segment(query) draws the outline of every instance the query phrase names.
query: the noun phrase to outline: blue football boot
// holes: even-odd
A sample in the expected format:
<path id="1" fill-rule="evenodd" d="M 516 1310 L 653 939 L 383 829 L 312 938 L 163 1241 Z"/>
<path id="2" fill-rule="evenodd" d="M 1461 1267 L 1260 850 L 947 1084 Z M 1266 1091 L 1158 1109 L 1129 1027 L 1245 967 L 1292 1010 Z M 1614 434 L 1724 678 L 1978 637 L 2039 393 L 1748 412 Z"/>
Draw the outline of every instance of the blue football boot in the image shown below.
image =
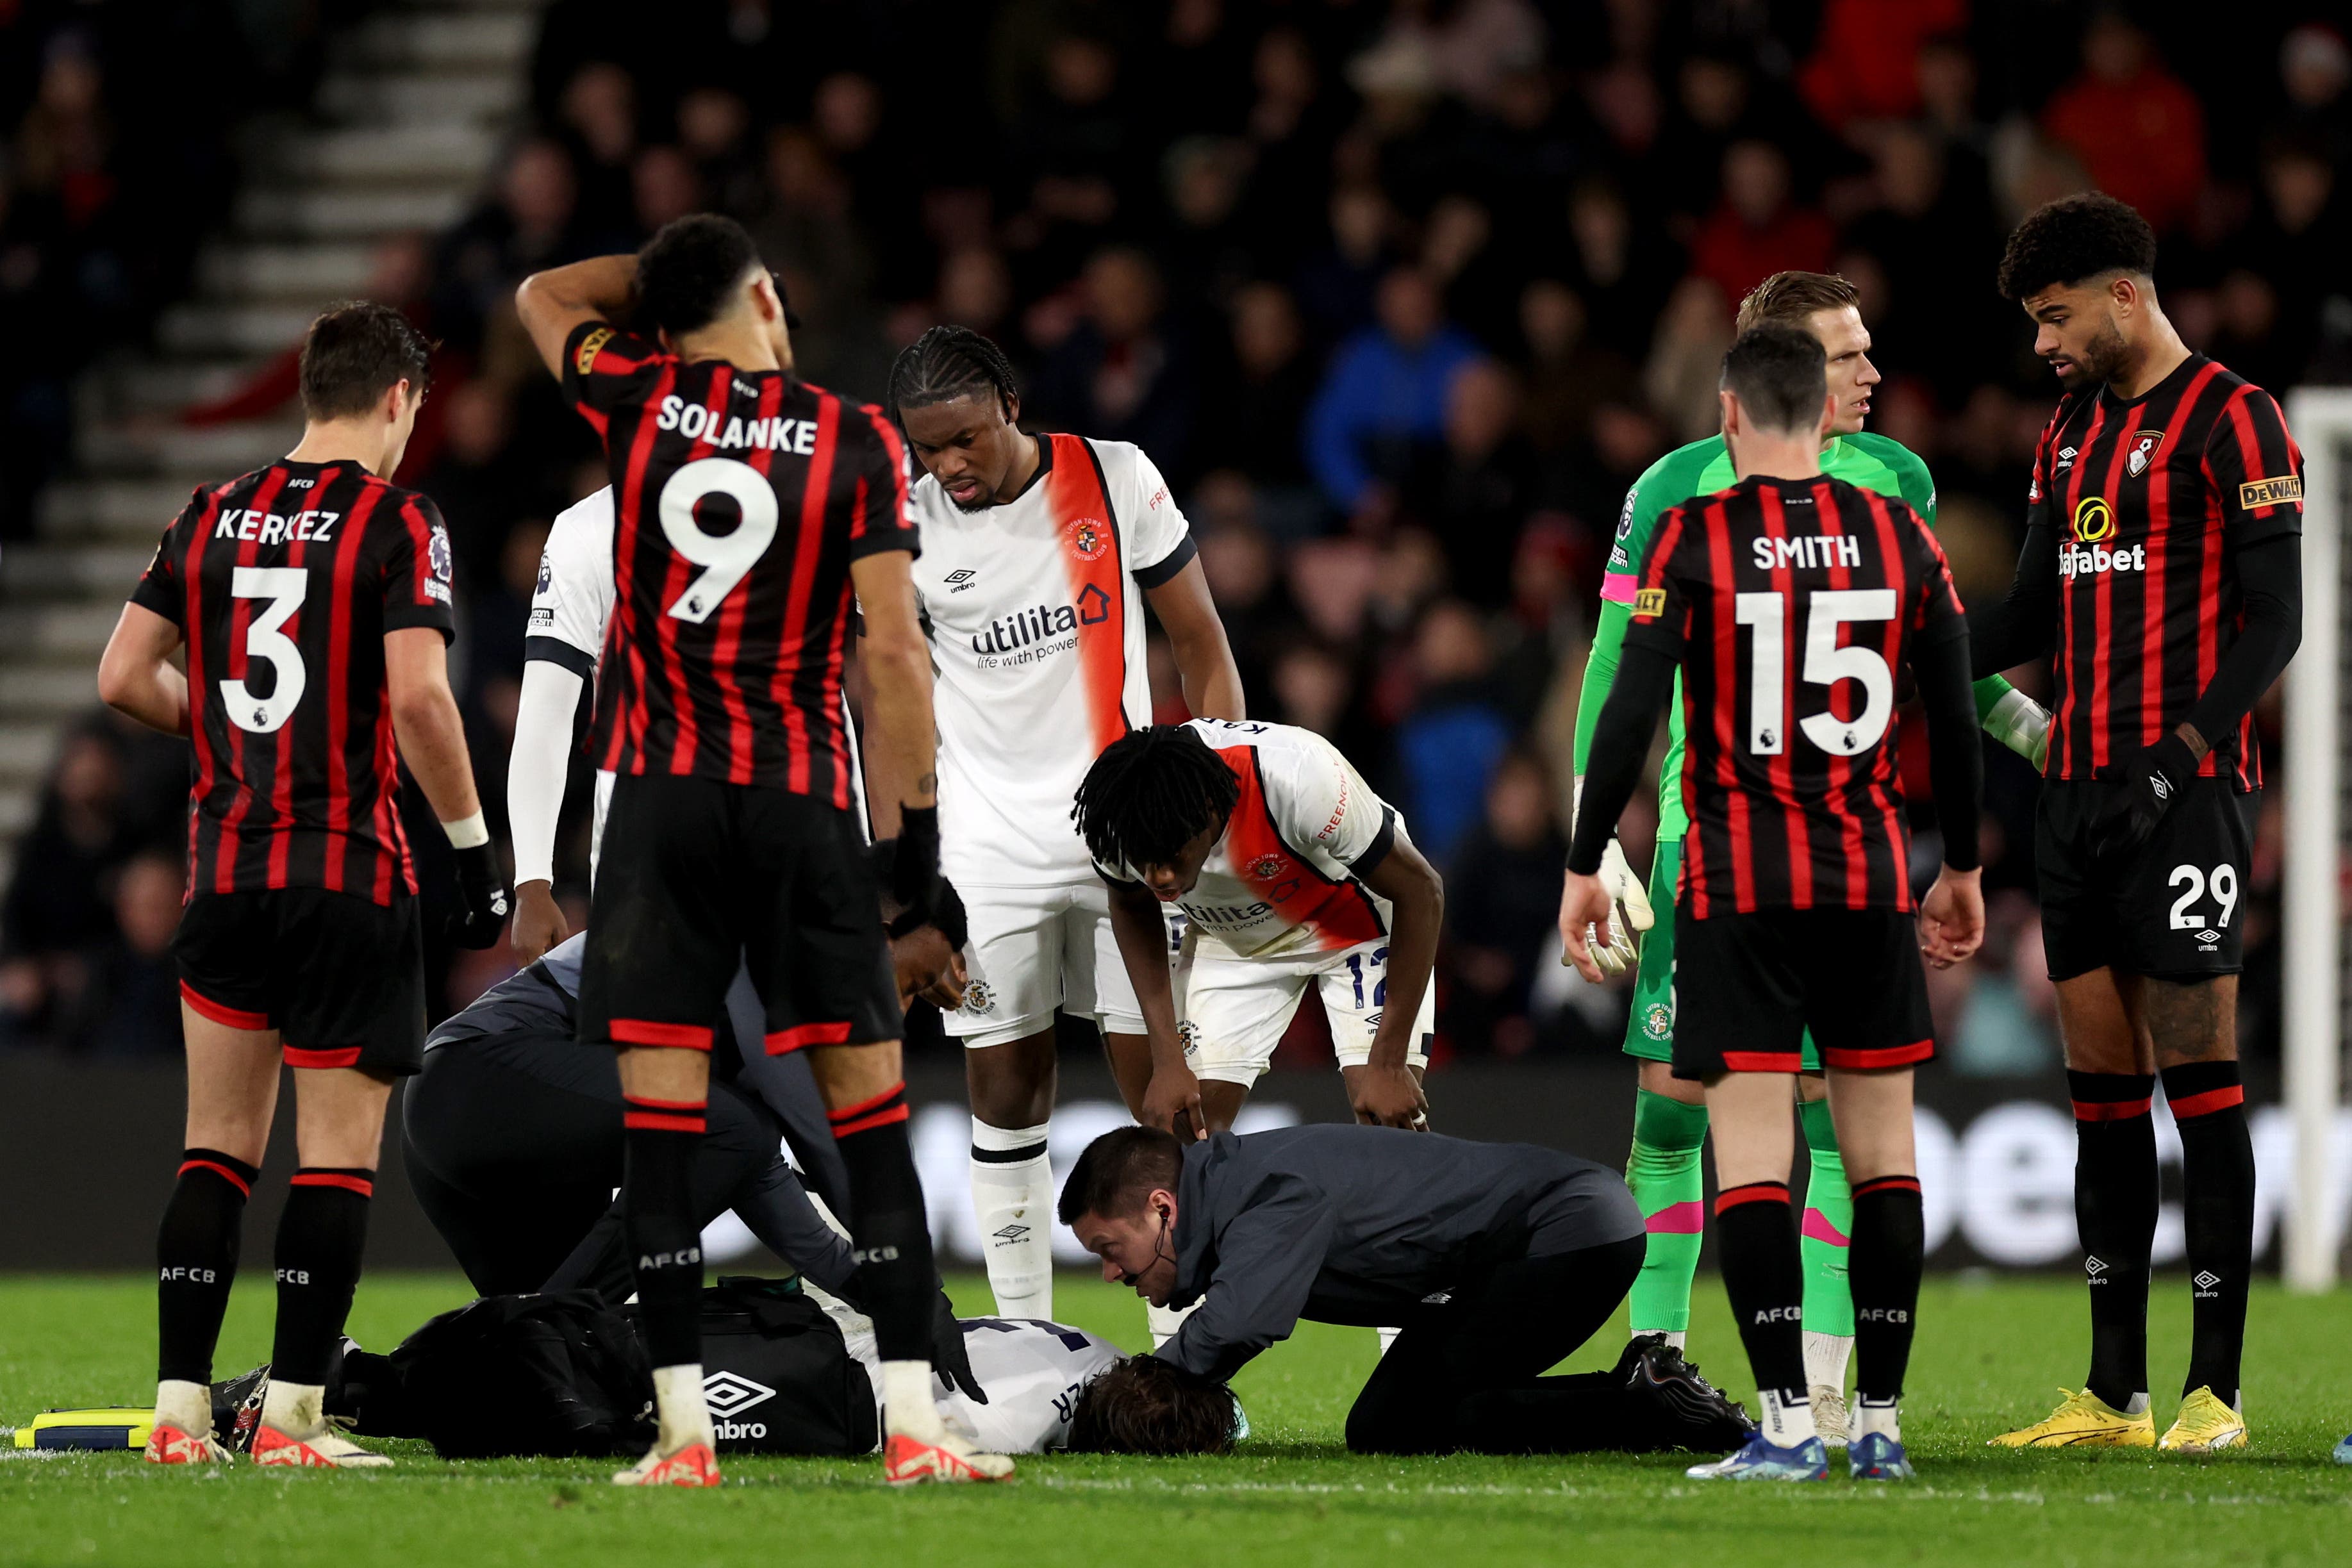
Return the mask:
<path id="1" fill-rule="evenodd" d="M 1903 1444 L 1881 1433 L 1873 1432 L 1855 1439 L 1849 1448 L 1850 1475 L 1856 1480 L 1907 1480 L 1915 1478 Z"/>
<path id="2" fill-rule="evenodd" d="M 1819 1481 L 1827 1479 L 1828 1469 L 1825 1447 L 1817 1436 L 1789 1448 L 1774 1446 L 1759 1431 L 1737 1452 L 1717 1462 L 1688 1468 L 1686 1477 L 1700 1479 Z"/>

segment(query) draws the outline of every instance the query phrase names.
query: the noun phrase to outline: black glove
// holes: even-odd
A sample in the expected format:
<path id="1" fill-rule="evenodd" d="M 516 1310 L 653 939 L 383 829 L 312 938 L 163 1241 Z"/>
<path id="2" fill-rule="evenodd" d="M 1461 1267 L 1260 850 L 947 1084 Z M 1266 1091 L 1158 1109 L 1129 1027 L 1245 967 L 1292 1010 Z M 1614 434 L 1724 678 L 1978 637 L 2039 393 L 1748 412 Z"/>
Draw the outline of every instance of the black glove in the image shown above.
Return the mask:
<path id="1" fill-rule="evenodd" d="M 2094 852 L 2107 856 L 2129 852 L 2145 843 L 2189 780 L 2196 777 L 2200 762 L 2186 741 L 2177 733 L 2169 733 L 2118 767 L 2114 764 L 2098 769 L 2095 778 L 2121 787 L 2093 827 Z"/>
<path id="2" fill-rule="evenodd" d="M 890 861 L 889 895 L 910 921 L 908 928 L 933 922 L 940 897 L 940 840 L 937 808 L 902 807 L 900 829 Z"/>
<path id="3" fill-rule="evenodd" d="M 457 946 L 475 950 L 489 948 L 501 938 L 510 909 L 510 900 L 493 843 L 486 843 L 453 851 L 462 905 L 449 919 L 446 928 L 449 939 Z"/>
<path id="4" fill-rule="evenodd" d="M 952 1389 L 960 1390 L 975 1404 L 988 1404 L 988 1398 L 971 1367 L 962 1328 L 943 1290 L 934 1294 L 932 1362 L 934 1373 Z"/>
<path id="5" fill-rule="evenodd" d="M 896 940 L 928 924 L 940 930 L 952 950 L 961 951 L 967 944 L 969 937 L 968 916 L 964 904 L 951 883 L 942 876 L 938 883 L 939 894 L 937 904 L 928 920 L 917 919 L 917 912 L 910 910 L 903 913 L 887 924 L 887 931 L 889 938 Z"/>

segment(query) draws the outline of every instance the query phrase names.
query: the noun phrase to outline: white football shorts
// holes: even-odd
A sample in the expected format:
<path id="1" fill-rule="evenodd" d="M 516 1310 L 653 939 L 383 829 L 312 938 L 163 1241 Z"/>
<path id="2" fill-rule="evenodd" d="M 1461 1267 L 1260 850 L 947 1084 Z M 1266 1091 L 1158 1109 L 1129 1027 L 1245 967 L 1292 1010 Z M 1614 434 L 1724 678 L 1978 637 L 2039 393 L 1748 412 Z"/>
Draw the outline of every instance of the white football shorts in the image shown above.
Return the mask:
<path id="1" fill-rule="evenodd" d="M 1049 887 L 956 886 L 967 911 L 970 935 L 965 951 L 968 982 L 964 1006 L 942 1016 L 945 1031 L 971 1049 L 1008 1043 L 1045 1030 L 1056 1009 L 1091 1018 L 1108 1033 L 1143 1034 L 1141 1014 L 1111 926 L 1107 887 L 1097 880 Z"/>
<path id="2" fill-rule="evenodd" d="M 1335 951 L 1308 951 L 1263 958 L 1236 956 L 1214 940 L 1195 938 L 1178 998 L 1188 1061 L 1198 1078 L 1250 1086 L 1268 1067 L 1311 982 L 1319 991 L 1340 1067 L 1366 1064 L 1385 1008 L 1389 949 L 1385 939 Z M 1422 998 L 1408 1055 L 1408 1065 L 1424 1069 L 1434 1024 L 1434 977 Z"/>

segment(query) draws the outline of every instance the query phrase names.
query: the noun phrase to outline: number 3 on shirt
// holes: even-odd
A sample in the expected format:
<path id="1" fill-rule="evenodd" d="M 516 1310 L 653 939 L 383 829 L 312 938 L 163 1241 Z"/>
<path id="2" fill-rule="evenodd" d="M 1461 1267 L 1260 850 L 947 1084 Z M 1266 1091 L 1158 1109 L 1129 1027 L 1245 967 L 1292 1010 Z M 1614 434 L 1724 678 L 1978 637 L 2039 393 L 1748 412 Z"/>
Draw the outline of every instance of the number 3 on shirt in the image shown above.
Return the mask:
<path id="1" fill-rule="evenodd" d="M 1868 647 L 1838 645 L 1839 628 L 1845 623 L 1890 621 L 1895 615 L 1897 595 L 1892 588 L 1817 591 L 1811 594 L 1802 677 L 1807 684 L 1832 686 L 1843 680 L 1859 680 L 1865 698 L 1862 714 L 1847 720 L 1824 712 L 1803 718 L 1799 728 L 1816 747 L 1835 756 L 1853 756 L 1875 744 L 1884 736 L 1894 710 L 1894 681 L 1885 657 Z M 1753 629 L 1749 740 L 1751 755 L 1780 755 L 1785 747 L 1786 599 L 1780 591 L 1755 591 L 1735 595 L 1736 621 Z"/>
<path id="2" fill-rule="evenodd" d="M 224 678 L 219 684 L 226 716 L 235 726 L 250 733 L 273 734 L 288 721 L 307 687 L 307 674 L 299 645 L 283 632 L 283 627 L 301 606 L 307 594 L 308 573 L 301 568 L 234 567 L 230 591 L 235 598 L 269 601 L 248 623 L 245 651 L 249 674 L 255 659 L 269 664 L 276 678 L 269 696 L 255 698 L 242 678 Z"/>
<path id="3" fill-rule="evenodd" d="M 665 612 L 669 616 L 699 625 L 733 591 L 764 553 L 778 530 L 779 509 L 773 490 L 764 476 L 746 464 L 730 458 L 708 457 L 685 464 L 664 484 L 657 506 L 664 536 L 677 554 L 701 569 Z M 695 507 L 705 497 L 718 493 L 731 497 L 740 507 L 740 522 L 724 536 L 706 532 L 695 517 Z"/>

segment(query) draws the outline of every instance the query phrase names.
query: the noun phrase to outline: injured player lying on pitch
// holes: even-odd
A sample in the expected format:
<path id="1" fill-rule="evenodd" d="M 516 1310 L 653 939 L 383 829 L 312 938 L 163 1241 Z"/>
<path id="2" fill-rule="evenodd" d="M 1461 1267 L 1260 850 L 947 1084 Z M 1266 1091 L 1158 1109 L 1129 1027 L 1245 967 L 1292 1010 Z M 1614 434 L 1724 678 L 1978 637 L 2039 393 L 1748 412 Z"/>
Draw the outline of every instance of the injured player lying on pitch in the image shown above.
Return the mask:
<path id="1" fill-rule="evenodd" d="M 443 1458 L 548 1457 L 634 1458 L 654 1442 L 652 1372 L 635 1308 L 611 1306 L 588 1291 L 486 1297 L 429 1321 L 387 1355 L 343 1341 L 328 1379 L 324 1407 L 331 1422 L 362 1436 L 426 1439 Z M 718 1453 L 841 1457 L 872 1453 L 879 1448 L 880 1362 L 870 1321 L 840 1299 L 800 1281 L 729 1277 L 704 1292 L 700 1315 L 706 1396 Z M 1087 1384 L 1120 1360 L 1118 1347 L 1072 1326 L 1034 1320 L 967 1319 L 952 1323 L 961 1339 L 955 1379 L 935 1375 L 932 1399 L 948 1430 L 990 1452 L 1027 1455 L 1071 1446 L 1073 1418 Z M 214 1386 L 215 1438 L 233 1452 L 250 1442 L 268 1386 L 267 1365 Z"/>
<path id="2" fill-rule="evenodd" d="M 1154 1306 L 1199 1306 L 1159 1351 L 1118 1364 L 1090 1385 L 1077 1408 L 1072 1447 L 1143 1453 L 1220 1451 L 1230 1445 L 1235 1415 L 1227 1382 L 1241 1366 L 1307 1321 L 1402 1327 L 1349 1414 L 1345 1437 L 1352 1451 L 1383 1453 L 1708 1450 L 1745 1441 L 1752 1426 L 1658 1334 L 1635 1341 L 1609 1373 L 1542 1376 L 1610 1320 L 1643 1259 L 1643 1219 L 1616 1172 L 1551 1150 L 1359 1125 L 1308 1125 L 1184 1144 L 1160 1128 L 1123 1127 L 1090 1144 L 1065 1184 L 1059 1217 L 1102 1261 L 1105 1281 L 1128 1284 Z"/>

